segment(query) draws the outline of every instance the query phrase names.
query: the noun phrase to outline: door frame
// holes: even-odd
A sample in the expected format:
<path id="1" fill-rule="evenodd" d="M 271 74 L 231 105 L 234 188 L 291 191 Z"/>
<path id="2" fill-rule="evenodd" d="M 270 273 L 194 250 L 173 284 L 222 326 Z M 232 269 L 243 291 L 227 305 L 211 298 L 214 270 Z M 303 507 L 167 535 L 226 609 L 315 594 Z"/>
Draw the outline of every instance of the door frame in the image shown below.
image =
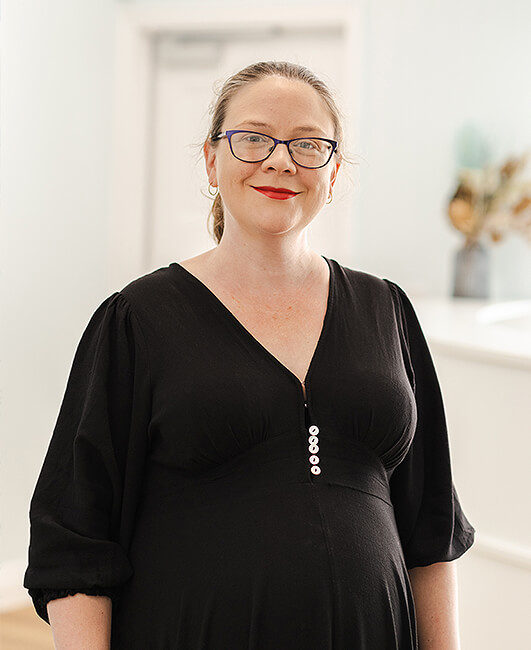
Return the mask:
<path id="1" fill-rule="evenodd" d="M 115 26 L 113 121 L 111 148 L 111 167 L 109 237 L 109 280 L 112 286 L 122 286 L 132 279 L 152 270 L 149 266 L 149 232 L 151 196 L 152 144 L 150 134 L 152 89 L 154 75 L 152 50 L 155 37 L 161 33 L 177 33 L 181 35 L 206 34 L 243 34 L 251 31 L 298 28 L 320 30 L 338 29 L 342 32 L 344 76 L 352 82 L 342 91 L 343 109 L 349 119 L 345 126 L 347 142 L 359 142 L 359 130 L 362 53 L 361 6 L 333 6 L 294 6 L 278 5 L 278 11 L 271 11 L 272 7 L 268 6 L 269 15 L 279 15 L 282 19 L 264 19 L 263 10 L 256 8 L 218 8 L 210 6 L 206 18 L 204 8 L 184 7 L 162 4 L 158 5 L 120 5 L 116 7 Z"/>

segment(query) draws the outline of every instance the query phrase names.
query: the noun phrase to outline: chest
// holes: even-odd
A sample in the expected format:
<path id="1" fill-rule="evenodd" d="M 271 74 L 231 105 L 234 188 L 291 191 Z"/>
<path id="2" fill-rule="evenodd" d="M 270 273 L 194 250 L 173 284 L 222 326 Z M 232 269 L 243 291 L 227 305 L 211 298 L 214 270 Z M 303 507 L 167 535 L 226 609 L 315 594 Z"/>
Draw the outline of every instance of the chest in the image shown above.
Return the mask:
<path id="1" fill-rule="evenodd" d="M 242 309 L 238 300 L 222 302 L 193 281 L 189 295 L 181 295 L 174 303 L 168 300 L 164 306 L 174 314 L 172 319 L 151 319 L 152 328 L 145 327 L 147 348 L 151 354 L 153 419 L 151 427 L 154 460 L 162 464 L 171 463 L 189 470 L 216 466 L 270 441 L 285 439 L 307 470 L 307 427 L 304 402 L 323 435 L 323 452 L 334 453 L 334 439 L 363 441 L 383 458 L 406 446 L 413 421 L 413 397 L 400 356 L 400 343 L 390 313 L 374 313 L 376 307 L 367 302 L 367 309 L 354 309 L 334 290 L 328 303 L 309 300 L 275 309 L 268 302 L 252 310 Z M 306 393 L 304 400 L 300 380 L 305 379 Z"/>
<path id="2" fill-rule="evenodd" d="M 303 383 L 321 334 L 327 310 L 328 292 L 326 287 L 286 298 L 272 299 L 264 297 L 253 301 L 242 300 L 235 296 L 221 292 L 220 299 L 233 316 L 250 335 Z"/>

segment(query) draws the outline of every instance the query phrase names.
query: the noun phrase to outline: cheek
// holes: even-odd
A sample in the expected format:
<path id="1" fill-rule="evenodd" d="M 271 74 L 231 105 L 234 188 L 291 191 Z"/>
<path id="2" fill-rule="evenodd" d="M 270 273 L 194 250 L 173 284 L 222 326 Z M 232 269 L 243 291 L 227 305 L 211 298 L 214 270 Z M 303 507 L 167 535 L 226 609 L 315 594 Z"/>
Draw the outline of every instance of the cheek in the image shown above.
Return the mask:
<path id="1" fill-rule="evenodd" d="M 224 160 L 218 165 L 218 180 L 220 183 L 220 187 L 223 186 L 231 189 L 235 189 L 241 186 L 243 182 L 251 176 L 254 172 L 253 166 L 242 163 L 233 158 Z"/>
<path id="2" fill-rule="evenodd" d="M 322 175 L 317 181 L 314 187 L 314 193 L 316 200 L 324 202 L 327 200 L 329 194 L 330 186 L 330 180 L 328 175 Z"/>
<path id="3" fill-rule="evenodd" d="M 229 195 L 229 199 L 230 201 L 230 196 L 239 197 L 242 192 L 246 190 L 246 182 L 250 174 L 243 172 L 245 171 L 239 170 L 233 170 L 235 172 L 225 178 L 225 188 Z"/>
<path id="4" fill-rule="evenodd" d="M 226 209 L 231 213 L 235 210 L 238 211 L 238 206 L 241 206 L 243 201 L 249 196 L 249 179 L 253 173 L 250 165 L 246 166 L 235 161 L 236 165 L 231 163 L 218 167 L 218 173 L 219 191 Z"/>

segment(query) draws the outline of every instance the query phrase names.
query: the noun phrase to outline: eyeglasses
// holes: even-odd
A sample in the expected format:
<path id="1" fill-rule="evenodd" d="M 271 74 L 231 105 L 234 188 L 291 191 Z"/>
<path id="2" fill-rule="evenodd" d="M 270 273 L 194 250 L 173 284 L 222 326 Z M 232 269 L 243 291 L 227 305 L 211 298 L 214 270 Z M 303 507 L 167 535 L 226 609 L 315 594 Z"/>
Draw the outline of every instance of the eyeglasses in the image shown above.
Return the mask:
<path id="1" fill-rule="evenodd" d="M 338 142 L 330 139 L 317 137 L 307 138 L 296 138 L 288 140 L 280 140 L 264 134 L 245 130 L 229 130 L 212 137 L 213 142 L 225 137 L 229 140 L 229 145 L 232 155 L 240 161 L 251 163 L 261 162 L 267 159 L 273 152 L 278 144 L 285 144 L 292 159 L 298 166 L 310 169 L 317 169 L 325 166 L 330 160 L 338 146 Z"/>

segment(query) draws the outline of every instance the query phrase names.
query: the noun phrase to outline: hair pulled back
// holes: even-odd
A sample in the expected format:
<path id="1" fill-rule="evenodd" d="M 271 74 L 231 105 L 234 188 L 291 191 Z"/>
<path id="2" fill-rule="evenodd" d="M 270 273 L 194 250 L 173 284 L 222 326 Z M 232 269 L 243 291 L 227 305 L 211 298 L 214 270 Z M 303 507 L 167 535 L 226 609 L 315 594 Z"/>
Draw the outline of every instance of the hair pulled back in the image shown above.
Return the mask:
<path id="1" fill-rule="evenodd" d="M 311 71 L 303 66 L 283 61 L 255 62 L 228 78 L 222 86 L 211 108 L 211 122 L 206 141 L 213 146 L 217 146 L 218 142 L 212 139 L 221 132 L 230 102 L 241 88 L 270 76 L 276 76 L 305 82 L 317 91 L 328 107 L 334 128 L 334 137 L 338 142 L 337 154 L 341 157 L 344 138 L 341 120 L 341 115 L 331 92 L 324 82 Z M 218 192 L 214 200 L 210 213 L 212 233 L 217 243 L 221 240 L 224 227 L 224 212 L 222 199 Z"/>

